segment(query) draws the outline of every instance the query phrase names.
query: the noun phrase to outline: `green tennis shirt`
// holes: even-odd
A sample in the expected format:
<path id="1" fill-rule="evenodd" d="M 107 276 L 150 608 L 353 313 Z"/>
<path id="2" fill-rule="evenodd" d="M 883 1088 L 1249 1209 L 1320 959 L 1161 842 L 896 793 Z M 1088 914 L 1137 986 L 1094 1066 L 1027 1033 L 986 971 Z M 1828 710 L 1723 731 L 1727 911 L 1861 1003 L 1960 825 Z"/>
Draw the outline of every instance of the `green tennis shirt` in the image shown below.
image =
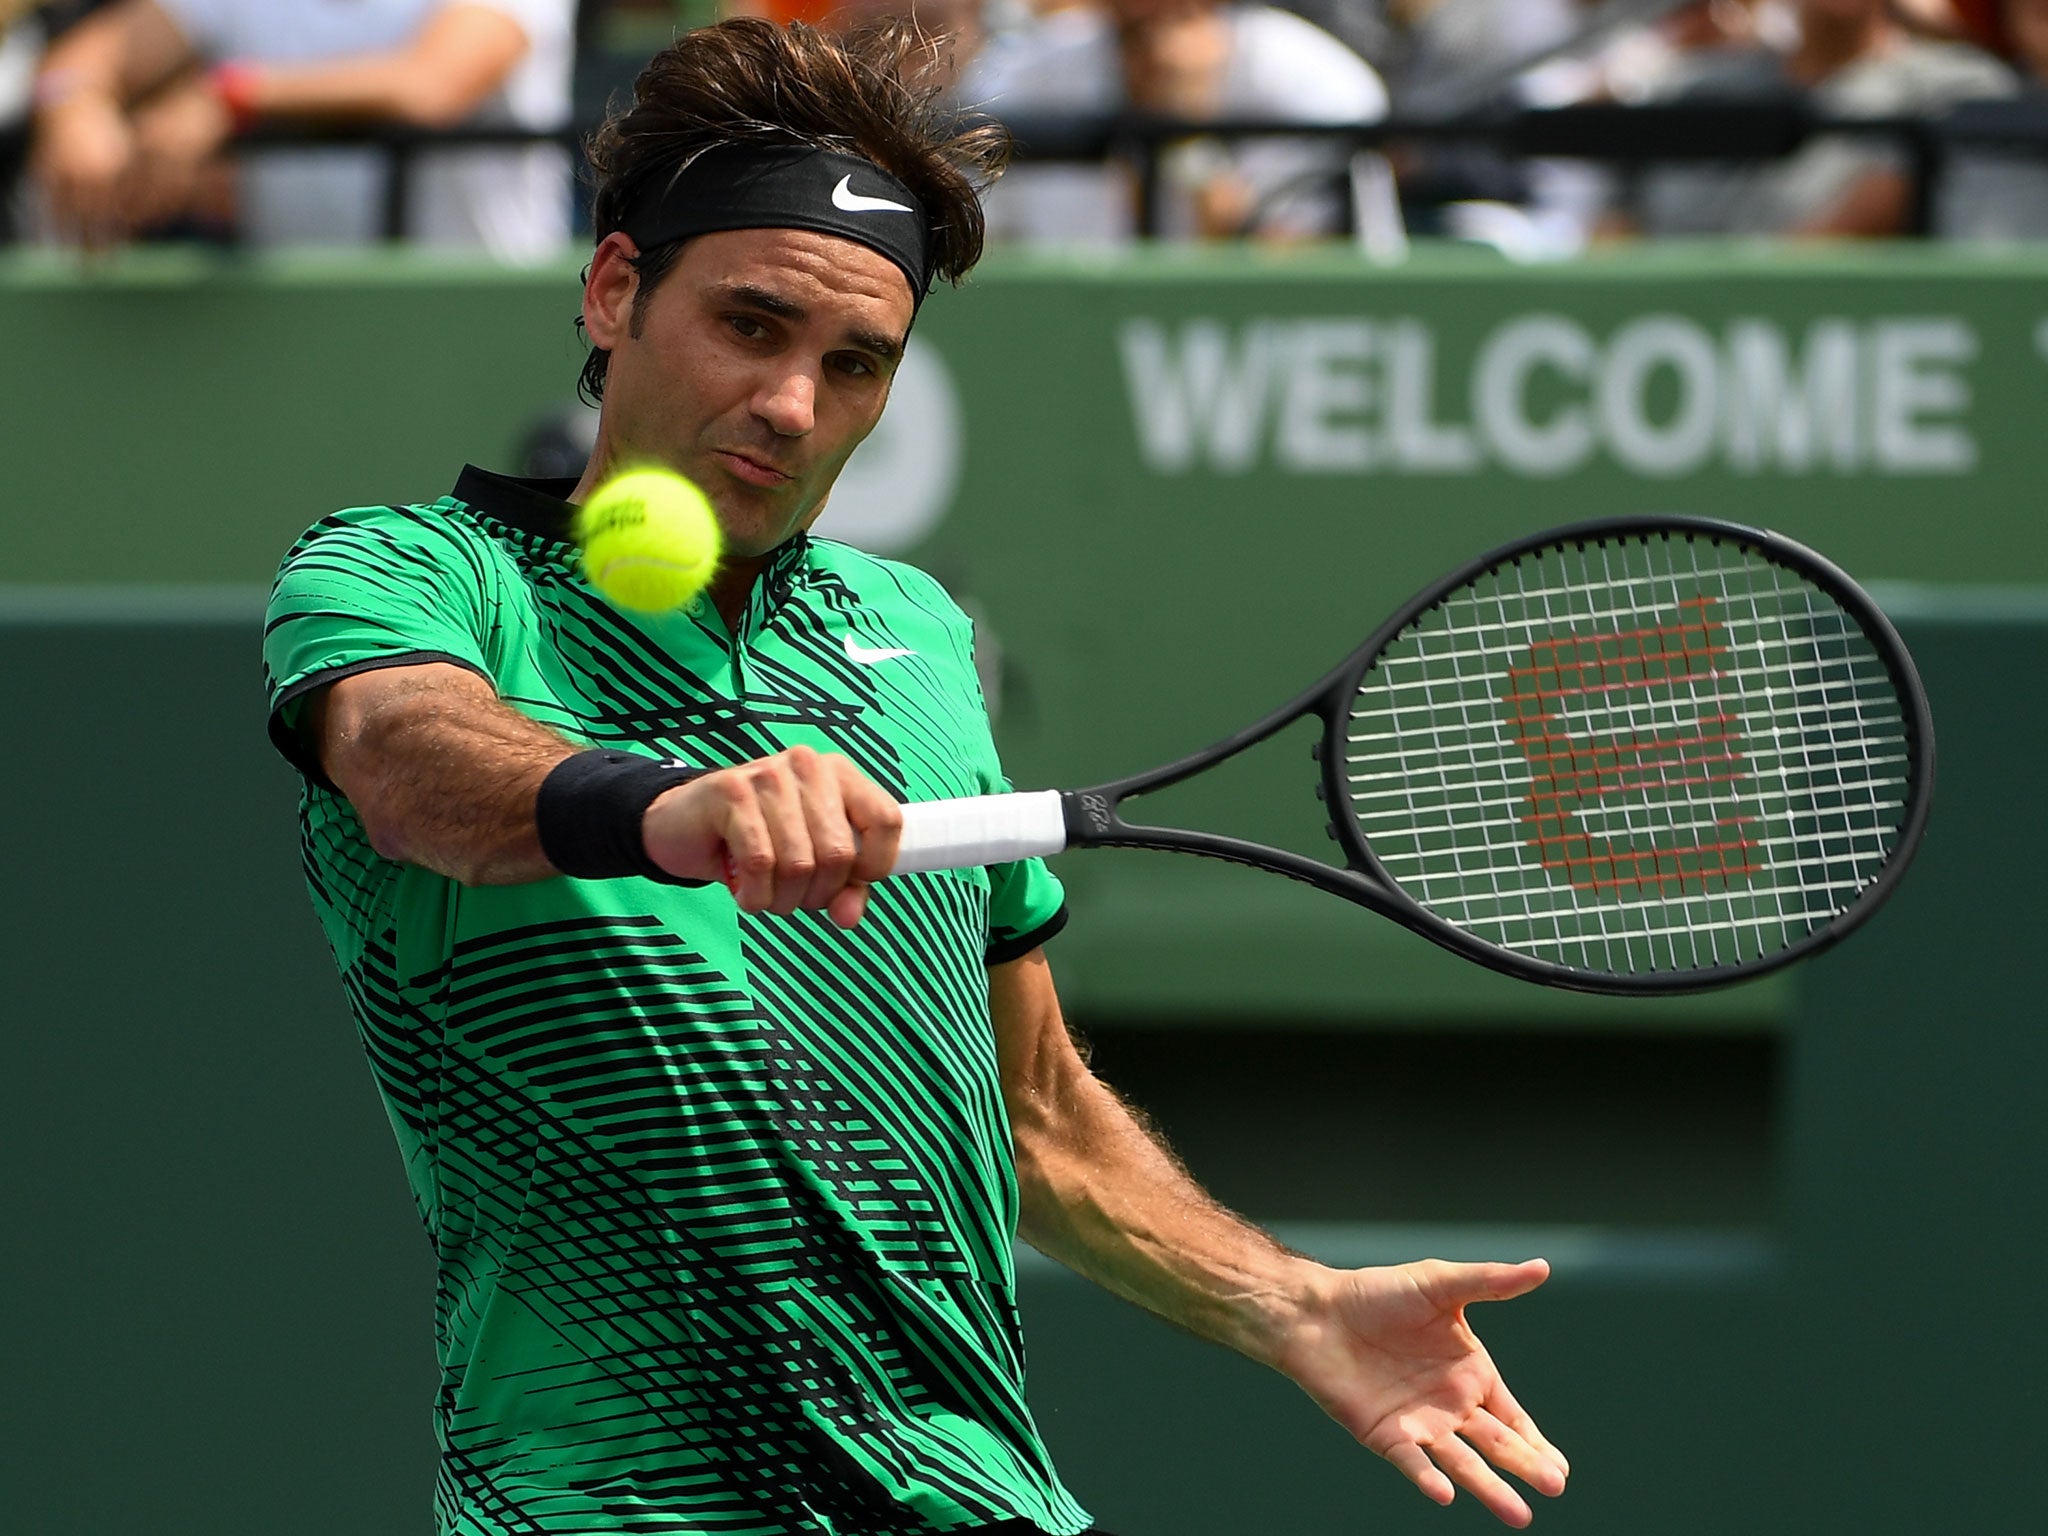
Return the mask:
<path id="1" fill-rule="evenodd" d="M 1088 1520 L 1059 1482 L 1027 1408 L 1012 1255 L 1018 1196 L 990 1021 L 986 965 L 1027 953 L 1064 922 L 1062 889 L 1041 863 L 893 878 L 876 888 L 861 926 L 843 933 L 821 914 L 749 916 L 722 887 L 684 888 L 637 878 L 474 888 L 379 856 L 297 732 L 298 704 L 310 690 L 368 668 L 439 660 L 483 675 L 507 704 L 578 742 L 707 766 L 733 765 L 801 744 L 843 754 L 901 800 L 994 792 L 1004 785 L 973 665 L 971 625 L 932 579 L 909 567 L 801 535 L 777 551 L 732 634 L 707 602 L 655 618 L 622 614 L 584 584 L 566 536 L 568 482 L 517 482 L 472 469 L 434 504 L 347 510 L 316 523 L 283 561 L 264 641 L 273 739 L 304 774 L 303 866 L 438 1260 L 438 1529 L 445 1536 L 618 1532 L 890 1536 L 1022 1519 L 1067 1536 Z"/>

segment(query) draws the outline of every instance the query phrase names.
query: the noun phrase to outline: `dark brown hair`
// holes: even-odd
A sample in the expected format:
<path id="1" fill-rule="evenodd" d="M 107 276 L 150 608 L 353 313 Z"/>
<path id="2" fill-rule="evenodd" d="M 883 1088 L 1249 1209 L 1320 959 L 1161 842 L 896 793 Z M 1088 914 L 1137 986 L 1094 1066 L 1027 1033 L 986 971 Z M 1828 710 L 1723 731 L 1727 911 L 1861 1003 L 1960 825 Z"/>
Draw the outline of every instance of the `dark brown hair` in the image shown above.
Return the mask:
<path id="1" fill-rule="evenodd" d="M 633 103 L 610 117 L 587 145 L 594 181 L 593 232 L 599 243 L 619 228 L 642 199 L 708 146 L 738 142 L 795 142 L 857 154 L 883 168 L 917 196 L 931 220 L 932 274 L 956 285 L 981 257 L 985 230 L 980 194 L 1005 166 L 1011 149 L 1007 131 L 988 119 L 963 119 L 927 81 L 934 53 L 946 46 L 905 21 L 887 22 L 842 36 L 794 23 L 786 27 L 756 18 L 738 18 L 688 32 L 652 59 L 635 83 Z M 676 260 L 681 241 L 643 251 L 633 264 L 641 279 L 633 317 Z M 610 354 L 592 347 L 579 388 L 588 399 L 601 399 Z"/>

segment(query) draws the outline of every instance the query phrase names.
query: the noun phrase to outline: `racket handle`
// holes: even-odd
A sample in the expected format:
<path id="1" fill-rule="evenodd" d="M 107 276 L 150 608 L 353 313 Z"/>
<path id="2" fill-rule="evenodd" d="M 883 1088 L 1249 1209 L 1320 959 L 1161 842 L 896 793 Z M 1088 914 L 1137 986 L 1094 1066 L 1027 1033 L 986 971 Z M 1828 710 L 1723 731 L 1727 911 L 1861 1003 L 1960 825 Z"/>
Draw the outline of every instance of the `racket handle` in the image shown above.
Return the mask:
<path id="1" fill-rule="evenodd" d="M 1048 790 L 909 803 L 903 806 L 903 825 L 897 860 L 891 872 L 897 874 L 975 867 L 1058 853 L 1068 844 L 1060 791 Z"/>

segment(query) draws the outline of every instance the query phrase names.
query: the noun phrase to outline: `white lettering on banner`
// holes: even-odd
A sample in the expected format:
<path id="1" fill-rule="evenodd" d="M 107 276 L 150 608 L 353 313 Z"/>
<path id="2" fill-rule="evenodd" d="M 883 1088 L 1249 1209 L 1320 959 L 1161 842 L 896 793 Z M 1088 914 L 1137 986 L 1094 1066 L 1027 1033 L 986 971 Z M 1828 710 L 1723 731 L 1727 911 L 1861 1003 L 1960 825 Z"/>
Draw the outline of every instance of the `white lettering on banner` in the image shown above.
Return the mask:
<path id="1" fill-rule="evenodd" d="M 1373 351 L 1373 327 L 1362 321 L 1304 321 L 1293 326 L 1276 450 L 1281 462 L 1304 473 L 1358 470 L 1369 467 L 1375 458 L 1362 414 L 1371 402 L 1370 380 L 1364 369 Z"/>
<path id="2" fill-rule="evenodd" d="M 1893 473 L 1967 473 L 1977 462 L 1976 444 L 1964 428 L 1953 425 L 1929 425 L 1921 419 L 1927 413 L 1957 414 L 1967 410 L 1971 399 L 1968 384 L 1954 369 L 1976 357 L 1978 339 L 1967 325 L 1951 316 L 1881 322 L 1874 343 L 1873 438 L 1879 467 Z"/>
<path id="3" fill-rule="evenodd" d="M 1481 433 L 1505 468 L 1534 478 L 1561 475 L 1581 466 L 1594 450 L 1593 430 L 1583 405 L 1559 405 L 1545 423 L 1532 420 L 1529 409 L 1532 375 L 1545 366 L 1573 385 L 1582 385 L 1593 368 L 1596 350 L 1592 339 L 1578 323 L 1560 315 L 1531 315 L 1498 327 L 1481 349 L 1470 386 L 1474 411 Z"/>
<path id="4" fill-rule="evenodd" d="M 1468 427 L 1438 424 L 1433 418 L 1436 374 L 1434 338 L 1424 326 L 1413 320 L 1399 320 L 1386 327 L 1387 368 L 1385 410 L 1389 458 L 1399 469 L 1413 473 L 1467 472 L 1478 465 L 1478 448 Z"/>
<path id="5" fill-rule="evenodd" d="M 1211 468 L 1228 472 L 1248 470 L 1256 459 L 1269 410 L 1277 348 L 1273 343 L 1272 327 L 1256 320 L 1245 327 L 1235 346 L 1230 331 L 1218 320 L 1194 320 L 1181 326 L 1177 346 L 1162 324 L 1148 319 L 1132 319 L 1122 327 L 1119 338 L 1127 387 L 1147 463 L 1168 473 L 1193 469 L 1198 459 Z"/>
<path id="6" fill-rule="evenodd" d="M 1795 366 L 1786 332 L 1769 320 L 1741 319 L 1731 323 L 1727 331 L 1726 448 L 1729 467 L 1743 474 L 1774 467 L 1793 473 L 1806 473 L 1822 465 L 1840 472 L 1859 466 L 1859 416 L 1857 398 L 1859 343 L 1852 321 L 1826 317 L 1807 326 L 1803 359 Z"/>
<path id="7" fill-rule="evenodd" d="M 1666 479 L 1719 469 L 1739 474 L 1959 475 L 1975 468 L 1979 450 L 1968 419 L 1980 337 L 1968 322 L 1956 316 L 1818 317 L 1801 324 L 1738 316 L 1715 329 L 1678 313 L 1638 315 L 1602 335 L 1562 313 L 1533 313 L 1506 319 L 1481 338 L 1464 380 L 1446 375 L 1444 396 L 1468 401 L 1465 422 L 1437 417 L 1439 345 L 1432 327 L 1417 318 L 1262 318 L 1233 326 L 1209 317 L 1173 325 L 1138 317 L 1122 325 L 1119 342 L 1140 450 L 1150 468 L 1171 475 L 1202 468 L 1240 474 L 1264 462 L 1294 474 L 1466 474 L 1499 471 L 1538 479 L 1578 472 L 1603 459 L 1642 477 Z"/>
<path id="8" fill-rule="evenodd" d="M 1600 371 L 1597 398 L 1603 434 L 1614 456 L 1626 467 L 1646 476 L 1665 478 L 1698 472 L 1714 449 L 1718 416 L 1718 361 L 1713 342 L 1701 327 L 1679 316 L 1647 316 L 1623 326 L 1608 345 L 1605 367 Z M 1648 408 L 1651 379 L 1658 370 L 1668 368 L 1677 376 L 1678 401 L 1668 423 L 1652 422 Z"/>

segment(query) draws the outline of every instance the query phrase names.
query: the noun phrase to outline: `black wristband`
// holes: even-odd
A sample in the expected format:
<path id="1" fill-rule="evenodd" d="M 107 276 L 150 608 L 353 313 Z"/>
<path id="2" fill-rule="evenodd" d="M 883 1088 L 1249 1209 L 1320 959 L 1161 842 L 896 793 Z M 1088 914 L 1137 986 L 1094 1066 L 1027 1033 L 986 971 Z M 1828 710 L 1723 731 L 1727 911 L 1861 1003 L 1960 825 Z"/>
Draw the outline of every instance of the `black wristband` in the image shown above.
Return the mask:
<path id="1" fill-rule="evenodd" d="M 711 882 L 673 876 L 646 855 L 642 824 L 647 807 L 661 794 L 712 771 L 624 752 L 590 749 L 567 758 L 548 774 L 537 793 L 536 822 L 543 853 L 559 872 L 575 878 L 600 879 L 637 876 L 672 885 L 698 888 Z"/>

